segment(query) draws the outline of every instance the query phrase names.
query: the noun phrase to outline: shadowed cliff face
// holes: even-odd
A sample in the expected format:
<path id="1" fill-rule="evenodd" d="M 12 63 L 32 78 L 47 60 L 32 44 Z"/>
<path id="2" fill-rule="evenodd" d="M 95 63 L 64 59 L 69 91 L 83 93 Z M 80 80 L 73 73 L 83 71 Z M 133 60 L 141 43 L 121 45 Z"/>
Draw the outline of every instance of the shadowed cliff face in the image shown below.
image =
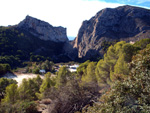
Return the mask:
<path id="1" fill-rule="evenodd" d="M 93 17 L 90 20 L 86 21 L 83 22 L 76 38 L 74 41 L 74 48 L 77 48 L 78 50 L 78 57 L 86 59 L 88 59 L 92 56 L 101 56 L 104 54 L 103 49 L 103 45 L 102 47 L 103 42 L 121 41 L 122 40 L 129 42 L 132 41 L 134 42 L 141 39 L 146 38 L 150 38 L 150 10 L 136 7 L 130 6 L 126 5 L 128 6 L 124 6 L 118 7 L 113 9 L 109 8 L 104 9 L 99 12 Z"/>
<path id="2" fill-rule="evenodd" d="M 51 52 L 55 55 L 51 56 L 55 59 L 56 62 L 62 61 L 66 61 L 73 60 L 77 58 L 77 53 L 76 49 L 73 49 L 73 47 L 70 43 L 67 37 L 66 32 L 66 28 L 60 27 L 54 27 L 48 23 L 44 21 L 39 20 L 30 16 L 26 16 L 26 18 L 17 25 L 17 28 L 31 34 L 37 38 L 41 39 L 42 41 L 46 41 L 47 46 L 49 43 L 49 48 L 57 52 L 58 50 L 58 54 L 54 54 L 54 52 Z M 40 49 L 38 49 L 38 47 L 36 52 L 42 51 L 48 49 L 41 47 L 43 48 L 42 50 L 40 46 Z"/>
<path id="3" fill-rule="evenodd" d="M 43 40 L 49 40 L 57 42 L 67 42 L 68 40 L 66 33 L 66 28 L 60 27 L 54 27 L 48 23 L 37 19 L 29 16 L 26 16 L 26 17 L 23 21 L 19 23 L 17 27 L 20 28 L 21 28 L 28 31 L 33 35 Z"/>

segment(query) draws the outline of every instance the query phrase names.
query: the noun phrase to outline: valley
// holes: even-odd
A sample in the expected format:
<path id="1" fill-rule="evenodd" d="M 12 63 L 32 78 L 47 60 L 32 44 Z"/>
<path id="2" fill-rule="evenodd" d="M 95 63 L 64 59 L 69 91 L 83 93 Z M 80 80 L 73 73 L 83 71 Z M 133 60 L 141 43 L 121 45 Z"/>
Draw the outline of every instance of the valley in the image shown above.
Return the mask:
<path id="1" fill-rule="evenodd" d="M 0 27 L 0 113 L 78 113 L 149 113 L 150 111 L 150 42 L 150 10 L 135 6 L 125 5 L 114 8 L 106 8 L 101 10 L 88 20 L 83 21 L 78 33 L 75 39 L 70 42 L 67 36 L 66 28 L 61 26 L 56 27 L 51 25 L 49 23 L 27 15 L 24 20 L 15 25 L 5 27 L 3 26 Z"/>

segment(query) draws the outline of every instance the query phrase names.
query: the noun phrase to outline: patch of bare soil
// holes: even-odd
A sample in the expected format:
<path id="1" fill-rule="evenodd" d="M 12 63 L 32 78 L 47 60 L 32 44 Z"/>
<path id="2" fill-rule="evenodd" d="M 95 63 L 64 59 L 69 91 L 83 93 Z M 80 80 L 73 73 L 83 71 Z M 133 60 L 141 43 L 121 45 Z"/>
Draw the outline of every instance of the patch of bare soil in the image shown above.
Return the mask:
<path id="1" fill-rule="evenodd" d="M 33 78 L 37 77 L 37 74 L 28 73 L 24 74 L 26 73 L 8 73 L 4 75 L 4 77 L 13 79 L 17 81 L 18 82 L 18 86 L 21 84 L 23 79 L 25 78 L 26 79 Z M 43 78 L 45 77 L 40 75 L 41 78 Z"/>

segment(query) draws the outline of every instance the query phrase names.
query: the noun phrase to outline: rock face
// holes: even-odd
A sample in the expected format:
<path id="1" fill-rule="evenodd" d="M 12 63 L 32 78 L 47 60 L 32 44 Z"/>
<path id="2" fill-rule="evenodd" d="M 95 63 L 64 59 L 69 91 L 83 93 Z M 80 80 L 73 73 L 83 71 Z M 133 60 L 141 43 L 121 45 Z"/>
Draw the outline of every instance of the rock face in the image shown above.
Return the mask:
<path id="1" fill-rule="evenodd" d="M 68 39 L 66 33 L 66 28 L 60 27 L 54 27 L 48 23 L 37 19 L 30 16 L 26 16 L 26 18 L 17 25 L 17 27 L 28 31 L 29 32 L 33 35 L 43 40 L 49 40 L 57 42 L 64 42 L 68 41 Z"/>
<path id="2" fill-rule="evenodd" d="M 111 8 L 107 8 L 100 11 L 93 17 L 89 20 L 84 21 L 82 24 L 77 36 L 74 41 L 74 48 L 77 48 L 78 52 L 78 57 L 87 59 L 91 57 L 92 56 L 97 55 L 102 56 L 103 54 L 103 48 L 102 44 L 105 42 L 119 41 L 123 40 L 128 42 L 132 41 L 132 42 L 145 38 L 150 38 L 150 10 L 137 7 L 130 6 L 126 5 L 127 6 L 123 6 L 112 9 Z"/>
<path id="3" fill-rule="evenodd" d="M 35 49 L 37 50 L 32 52 L 35 54 L 39 54 L 42 55 L 46 53 L 56 62 L 64 62 L 72 60 L 75 60 L 78 56 L 77 57 L 77 52 L 70 43 L 67 37 L 66 32 L 66 28 L 60 27 L 54 27 L 48 23 L 44 21 L 39 20 L 30 16 L 26 16 L 26 18 L 17 25 L 17 29 L 22 30 L 24 33 L 25 34 L 27 33 L 32 35 L 40 40 L 41 38 L 41 43 L 46 43 L 43 45 L 38 44 L 42 47 L 39 47 Z"/>

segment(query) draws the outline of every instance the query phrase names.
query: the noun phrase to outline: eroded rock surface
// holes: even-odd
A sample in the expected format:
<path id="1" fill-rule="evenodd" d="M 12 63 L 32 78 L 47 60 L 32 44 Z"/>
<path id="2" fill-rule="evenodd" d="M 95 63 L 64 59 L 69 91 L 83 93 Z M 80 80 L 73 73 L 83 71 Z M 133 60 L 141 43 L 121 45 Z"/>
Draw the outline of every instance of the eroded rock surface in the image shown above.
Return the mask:
<path id="1" fill-rule="evenodd" d="M 127 6 L 123 6 L 115 8 L 107 8 L 100 11 L 93 17 L 89 20 L 87 20 L 83 22 L 76 38 L 74 41 L 74 48 L 77 48 L 78 52 L 78 57 L 88 59 L 91 57 L 96 56 L 101 56 L 104 54 L 103 50 L 104 46 L 102 46 L 104 42 L 108 42 L 119 41 L 123 40 L 129 42 L 131 41 L 134 42 L 141 39 L 146 38 L 150 38 L 150 10 L 142 8 L 130 6 L 126 5 Z"/>
<path id="2" fill-rule="evenodd" d="M 30 16 L 25 16 L 27 17 L 16 26 L 19 28 L 21 28 L 28 31 L 35 36 L 43 40 L 49 40 L 57 42 L 64 42 L 68 41 L 68 39 L 66 33 L 66 28 L 60 27 L 62 26 L 56 27 L 54 27 L 48 23 L 32 17 Z"/>

